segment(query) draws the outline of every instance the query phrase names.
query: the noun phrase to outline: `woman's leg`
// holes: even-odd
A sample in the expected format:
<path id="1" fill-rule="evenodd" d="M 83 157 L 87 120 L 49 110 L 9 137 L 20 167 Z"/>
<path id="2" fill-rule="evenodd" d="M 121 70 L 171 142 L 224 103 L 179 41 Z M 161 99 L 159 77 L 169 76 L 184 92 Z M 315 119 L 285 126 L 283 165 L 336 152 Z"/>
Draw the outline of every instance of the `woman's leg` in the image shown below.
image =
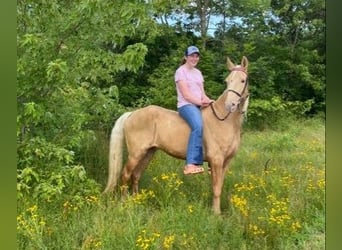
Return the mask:
<path id="1" fill-rule="evenodd" d="M 180 107 L 178 111 L 181 117 L 190 125 L 191 131 L 188 142 L 186 159 L 186 163 L 188 164 L 203 165 L 203 157 L 202 140 L 203 132 L 202 115 L 200 109 L 196 106 L 191 104 Z"/>

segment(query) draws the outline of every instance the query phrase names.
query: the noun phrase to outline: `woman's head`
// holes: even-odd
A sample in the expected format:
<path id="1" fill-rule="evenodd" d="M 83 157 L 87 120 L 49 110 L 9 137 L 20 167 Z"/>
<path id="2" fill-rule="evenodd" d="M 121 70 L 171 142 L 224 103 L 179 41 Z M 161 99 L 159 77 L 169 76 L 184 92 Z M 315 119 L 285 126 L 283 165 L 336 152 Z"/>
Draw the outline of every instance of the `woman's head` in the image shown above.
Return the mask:
<path id="1" fill-rule="evenodd" d="M 199 49 L 195 46 L 189 46 L 186 50 L 184 55 L 186 56 L 186 57 L 191 55 L 195 53 L 198 55 L 200 55 L 200 53 Z"/>
<path id="2" fill-rule="evenodd" d="M 189 66 L 195 67 L 197 64 L 199 60 L 200 53 L 199 49 L 195 46 L 189 46 L 185 51 L 184 56 L 182 60 L 182 64 L 186 64 L 185 63 L 189 64 Z"/>

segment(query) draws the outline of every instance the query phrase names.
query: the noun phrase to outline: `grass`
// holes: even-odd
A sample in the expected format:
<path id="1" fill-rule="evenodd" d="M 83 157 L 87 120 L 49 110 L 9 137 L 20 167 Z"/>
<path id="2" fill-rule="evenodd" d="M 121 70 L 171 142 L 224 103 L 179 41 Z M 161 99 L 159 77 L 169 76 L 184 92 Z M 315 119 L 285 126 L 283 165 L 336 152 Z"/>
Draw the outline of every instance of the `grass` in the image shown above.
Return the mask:
<path id="1" fill-rule="evenodd" d="M 281 131 L 268 130 L 263 132 L 249 130 L 244 132 L 239 152 L 233 160 L 225 180 L 222 197 L 222 215 L 216 217 L 211 210 L 211 202 L 212 198 L 210 176 L 206 175 L 182 176 L 183 161 L 171 158 L 159 151 L 143 175 L 140 186 L 141 191 L 138 195 L 129 197 L 123 201 L 117 196 L 110 197 L 98 195 L 83 197 L 81 201 L 61 201 L 48 204 L 29 199 L 18 207 L 17 225 L 18 231 L 18 249 L 216 249 L 325 249 L 325 134 L 324 123 L 315 119 L 293 122 L 285 129 Z"/>

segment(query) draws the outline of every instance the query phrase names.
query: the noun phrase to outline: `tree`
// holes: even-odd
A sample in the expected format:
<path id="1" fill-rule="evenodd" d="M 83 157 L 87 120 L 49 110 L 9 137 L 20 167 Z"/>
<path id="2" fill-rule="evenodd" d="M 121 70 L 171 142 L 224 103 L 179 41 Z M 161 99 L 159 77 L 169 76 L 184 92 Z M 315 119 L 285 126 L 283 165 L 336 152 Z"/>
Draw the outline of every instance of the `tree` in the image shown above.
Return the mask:
<path id="1" fill-rule="evenodd" d="M 78 160 L 85 142 L 97 143 L 97 130 L 108 132 L 113 122 L 125 109 L 119 102 L 118 89 L 113 81 L 115 75 L 121 72 L 136 72 L 143 66 L 148 49 L 142 41 L 149 39 L 157 34 L 156 24 L 149 14 L 149 6 L 142 2 L 122 1 L 52 1 L 18 1 L 17 12 L 18 21 L 17 30 L 17 96 L 18 114 L 17 118 L 18 158 L 18 187 L 21 194 L 28 193 L 30 189 L 37 191 L 34 195 L 47 197 L 57 185 L 52 174 L 61 171 L 65 173 L 59 183 L 67 180 L 73 173 L 70 167 L 81 164 Z M 126 43 L 130 38 L 139 38 L 138 42 Z M 50 186 L 48 191 L 41 185 Z M 67 187 L 62 185 L 62 189 Z"/>

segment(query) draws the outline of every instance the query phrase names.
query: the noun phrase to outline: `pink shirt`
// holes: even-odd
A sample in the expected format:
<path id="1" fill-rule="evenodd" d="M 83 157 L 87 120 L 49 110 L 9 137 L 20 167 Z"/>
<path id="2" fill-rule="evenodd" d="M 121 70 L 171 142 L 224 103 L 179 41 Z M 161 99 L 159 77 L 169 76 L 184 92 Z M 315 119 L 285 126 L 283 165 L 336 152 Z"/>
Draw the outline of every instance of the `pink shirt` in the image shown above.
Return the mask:
<path id="1" fill-rule="evenodd" d="M 178 108 L 187 104 L 190 104 L 183 96 L 179 89 L 178 82 L 178 81 L 182 80 L 185 81 L 189 90 L 192 94 L 200 99 L 202 98 L 203 92 L 202 93 L 204 79 L 203 78 L 201 71 L 196 68 L 189 69 L 183 64 L 176 70 L 175 75 L 175 79 L 177 94 L 177 108 Z"/>

